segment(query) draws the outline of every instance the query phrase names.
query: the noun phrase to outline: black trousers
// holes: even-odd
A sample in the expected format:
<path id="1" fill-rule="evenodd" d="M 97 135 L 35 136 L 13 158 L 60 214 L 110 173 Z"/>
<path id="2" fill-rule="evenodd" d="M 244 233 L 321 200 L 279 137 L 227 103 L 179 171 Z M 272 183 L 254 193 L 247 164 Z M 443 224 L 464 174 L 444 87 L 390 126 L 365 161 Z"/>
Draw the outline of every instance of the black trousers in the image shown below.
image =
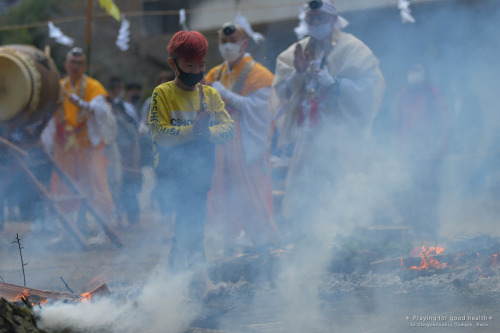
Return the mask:
<path id="1" fill-rule="evenodd" d="M 178 202 L 175 208 L 175 226 L 173 239 L 169 257 L 169 267 L 175 272 L 181 270 L 192 269 L 197 266 L 205 264 L 206 260 L 204 250 L 204 224 L 206 213 L 207 192 L 196 191 L 185 197 L 185 199 Z"/>

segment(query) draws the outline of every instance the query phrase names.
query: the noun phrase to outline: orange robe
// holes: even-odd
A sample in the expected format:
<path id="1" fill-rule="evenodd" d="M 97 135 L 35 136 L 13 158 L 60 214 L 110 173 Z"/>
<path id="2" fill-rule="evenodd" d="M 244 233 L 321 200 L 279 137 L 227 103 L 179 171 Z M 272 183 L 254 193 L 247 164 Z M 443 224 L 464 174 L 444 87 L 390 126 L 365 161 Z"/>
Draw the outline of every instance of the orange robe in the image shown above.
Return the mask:
<path id="1" fill-rule="evenodd" d="M 87 132 L 87 116 L 79 116 L 79 108 L 68 100 L 67 94 L 76 93 L 83 100 L 89 102 L 100 95 L 107 96 L 107 92 L 97 80 L 87 77 L 86 87 L 81 87 L 81 80 L 72 90 L 69 82 L 61 79 L 61 87 L 65 92 L 63 107 L 56 112 L 56 136 L 54 140 L 54 157 L 63 170 L 71 179 L 82 193 L 89 201 L 105 218 L 109 218 L 113 210 L 113 203 L 108 184 L 106 174 L 107 160 L 104 153 L 104 142 L 100 142 L 96 147 L 92 145 Z M 54 171 L 51 181 L 51 195 L 56 198 L 74 194 Z M 73 201 L 64 201 L 59 204 L 60 209 L 66 213 L 75 212 L 78 208 L 80 203 Z"/>
<path id="2" fill-rule="evenodd" d="M 243 126 L 252 126 L 244 123 L 250 117 L 243 115 L 243 112 L 263 112 L 263 110 L 238 110 L 226 103 L 227 109 L 235 123 L 235 137 L 232 141 L 216 147 L 215 160 L 215 169 L 212 179 L 212 188 L 208 194 L 206 226 L 221 237 L 226 246 L 231 245 L 243 230 L 250 241 L 256 246 L 269 243 L 275 235 L 276 229 L 273 219 L 273 202 L 268 149 L 269 136 L 271 131 L 270 125 L 264 129 L 259 149 L 263 152 L 249 161 L 243 147 L 256 146 L 242 134 Z M 263 88 L 270 87 L 274 75 L 262 65 L 256 62 L 247 73 L 246 79 L 241 87 L 241 91 L 232 91 L 246 97 Z M 207 74 L 206 79 L 208 83 L 218 81 L 228 89 L 232 90 L 248 61 L 253 61 L 251 55 L 247 55 L 228 73 L 225 63 L 214 68 Z M 268 114 L 270 123 L 270 113 L 267 108 L 267 96 L 263 107 Z M 266 142 L 262 145 L 263 138 Z"/>

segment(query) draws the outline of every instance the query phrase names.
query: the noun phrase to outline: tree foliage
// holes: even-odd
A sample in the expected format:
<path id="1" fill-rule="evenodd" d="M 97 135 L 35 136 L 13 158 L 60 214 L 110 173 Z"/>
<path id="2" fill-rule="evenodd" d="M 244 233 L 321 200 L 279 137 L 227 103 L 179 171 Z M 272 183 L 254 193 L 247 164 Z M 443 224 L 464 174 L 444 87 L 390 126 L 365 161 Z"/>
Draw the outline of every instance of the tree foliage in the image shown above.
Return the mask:
<path id="1" fill-rule="evenodd" d="M 60 0 L 22 0 L 19 4 L 10 8 L 5 15 L 0 17 L 0 26 L 19 25 L 37 23 L 48 21 L 55 16 L 60 15 L 62 6 L 64 6 Z M 46 38 L 47 32 L 47 27 L 39 27 L 37 28 L 25 28 L 12 30 L 0 31 L 0 44 L 30 44 L 41 48 L 42 41 Z M 76 0 L 70 0 L 67 2 L 73 2 Z"/>

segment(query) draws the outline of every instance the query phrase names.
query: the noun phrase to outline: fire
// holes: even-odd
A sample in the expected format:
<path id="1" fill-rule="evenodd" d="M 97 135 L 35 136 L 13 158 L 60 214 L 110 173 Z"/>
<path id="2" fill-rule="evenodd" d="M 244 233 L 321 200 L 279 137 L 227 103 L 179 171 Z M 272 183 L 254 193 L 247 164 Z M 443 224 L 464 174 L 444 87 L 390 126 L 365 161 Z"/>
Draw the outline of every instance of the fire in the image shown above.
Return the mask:
<path id="1" fill-rule="evenodd" d="M 85 292 L 80 295 L 80 301 L 82 302 L 86 302 L 91 300 L 92 296 L 92 294 L 88 292 Z"/>
<path id="2" fill-rule="evenodd" d="M 33 306 L 37 305 L 42 306 L 48 303 L 49 299 L 47 298 L 41 298 L 36 296 L 30 297 L 32 296 L 29 290 L 25 289 L 14 298 L 14 302 L 18 302 L 22 301 L 27 304 L 28 300 L 33 301 L 32 297 L 33 298 L 35 299 L 35 302 L 31 302 L 32 307 Z M 75 294 L 75 302 L 87 302 L 91 300 L 94 293 L 90 292 L 84 292 L 78 298 Z"/>
<path id="3" fill-rule="evenodd" d="M 441 263 L 435 258 L 432 256 L 441 254 L 444 252 L 445 248 L 439 246 L 431 247 L 427 248 L 425 243 L 421 248 L 421 254 L 420 252 L 421 261 L 419 266 L 410 266 L 410 269 L 427 270 L 431 267 L 437 269 L 443 269 L 448 265 L 445 263 Z"/>
<path id="4" fill-rule="evenodd" d="M 33 297 L 28 289 L 24 289 L 21 293 L 14 297 L 14 302 L 18 302 L 21 301 L 26 304 L 30 301 L 31 301 L 30 305 L 33 306 L 37 305 L 41 306 L 46 304 L 49 301 L 46 299 L 38 299 L 40 298 L 35 296 Z"/>
<path id="5" fill-rule="evenodd" d="M 27 300 L 30 295 L 30 293 L 28 289 L 24 289 L 21 293 L 16 296 L 15 296 L 14 300 L 15 302 L 19 302 L 21 300 L 27 301 Z"/>

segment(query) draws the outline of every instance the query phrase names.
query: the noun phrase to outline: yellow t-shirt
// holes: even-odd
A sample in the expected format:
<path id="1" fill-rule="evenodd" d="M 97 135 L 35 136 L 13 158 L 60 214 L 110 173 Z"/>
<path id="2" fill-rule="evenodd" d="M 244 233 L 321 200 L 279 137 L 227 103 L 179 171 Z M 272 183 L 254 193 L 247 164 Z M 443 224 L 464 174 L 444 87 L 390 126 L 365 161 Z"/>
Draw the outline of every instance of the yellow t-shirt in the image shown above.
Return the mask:
<path id="1" fill-rule="evenodd" d="M 195 139 L 193 132 L 193 125 L 197 112 L 200 107 L 199 89 L 192 91 L 186 91 L 181 89 L 172 81 L 161 84 L 156 87 L 152 95 L 152 100 L 149 119 L 153 142 L 163 146 L 169 147 L 181 145 Z M 217 91 L 213 88 L 209 86 L 203 85 L 204 99 L 207 106 L 206 109 L 212 111 L 209 131 L 210 129 L 210 137 L 209 141 L 215 144 L 221 144 L 230 141 L 234 136 L 234 123 L 225 109 L 225 105 Z"/>

